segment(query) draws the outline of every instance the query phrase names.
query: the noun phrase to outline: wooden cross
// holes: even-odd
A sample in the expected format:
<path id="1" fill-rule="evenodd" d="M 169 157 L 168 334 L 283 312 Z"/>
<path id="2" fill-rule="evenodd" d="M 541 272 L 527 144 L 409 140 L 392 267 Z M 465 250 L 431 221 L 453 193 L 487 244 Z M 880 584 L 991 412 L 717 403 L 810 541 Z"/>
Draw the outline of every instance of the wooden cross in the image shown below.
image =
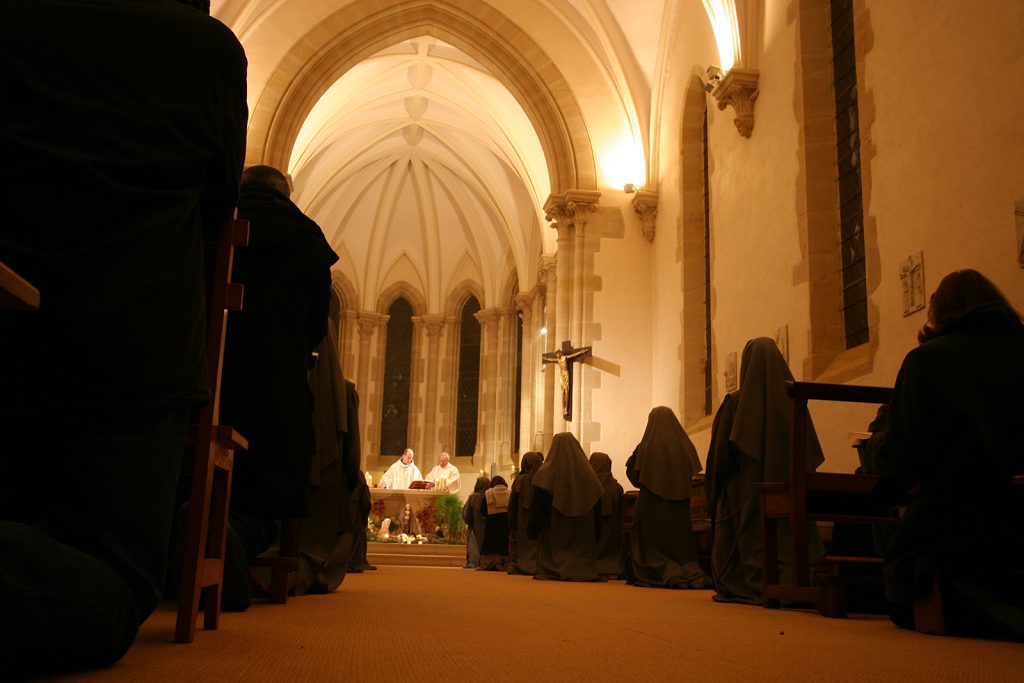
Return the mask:
<path id="1" fill-rule="evenodd" d="M 562 395 L 563 418 L 568 421 L 572 421 L 572 409 L 571 400 L 573 381 L 573 362 L 577 362 L 590 355 L 592 347 L 572 348 L 570 340 L 564 340 L 560 349 L 547 353 L 542 353 L 542 360 L 544 364 L 553 363 L 557 364 L 560 374 L 559 378 Z"/>

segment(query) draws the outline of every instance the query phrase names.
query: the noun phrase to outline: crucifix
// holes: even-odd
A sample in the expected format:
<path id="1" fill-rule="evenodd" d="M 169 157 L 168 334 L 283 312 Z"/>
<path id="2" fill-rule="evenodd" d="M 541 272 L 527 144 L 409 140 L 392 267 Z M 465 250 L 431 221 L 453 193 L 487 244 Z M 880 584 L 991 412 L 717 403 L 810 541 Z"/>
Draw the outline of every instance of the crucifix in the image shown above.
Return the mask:
<path id="1" fill-rule="evenodd" d="M 559 377 L 562 394 L 562 409 L 564 420 L 572 421 L 572 407 L 571 403 L 573 370 L 572 366 L 573 362 L 580 361 L 591 353 L 591 347 L 572 348 L 570 340 L 564 340 L 560 349 L 547 353 L 542 353 L 542 360 L 543 364 L 556 363 L 559 370 Z"/>

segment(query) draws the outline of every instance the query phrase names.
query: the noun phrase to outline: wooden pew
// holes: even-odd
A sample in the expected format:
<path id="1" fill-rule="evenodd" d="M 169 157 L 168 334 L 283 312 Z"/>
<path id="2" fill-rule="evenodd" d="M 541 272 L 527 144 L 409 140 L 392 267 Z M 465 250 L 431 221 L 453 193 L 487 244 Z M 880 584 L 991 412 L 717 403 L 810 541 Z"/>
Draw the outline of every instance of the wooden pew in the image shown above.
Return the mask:
<path id="1" fill-rule="evenodd" d="M 690 508 L 692 531 L 698 555 L 698 561 L 702 569 L 708 577 L 712 577 L 711 557 L 713 548 L 713 533 L 711 513 L 708 507 L 704 474 L 697 474 L 692 477 L 692 495 L 690 501 Z"/>
<path id="2" fill-rule="evenodd" d="M 188 514 L 175 635 L 175 642 L 188 643 L 193 641 L 200 605 L 204 613 L 204 629 L 218 629 L 219 620 L 234 451 L 247 449 L 247 441 L 231 427 L 219 424 L 220 381 L 228 312 L 242 309 L 243 285 L 230 282 L 234 248 L 248 244 L 249 221 L 235 219 L 228 223 L 220 235 L 209 296 L 206 360 L 212 399 L 201 411 L 189 438 L 190 446 L 186 455 L 192 459 L 191 501 Z"/>
<path id="3" fill-rule="evenodd" d="M 889 402 L 892 392 L 891 388 L 802 382 L 787 382 L 794 403 L 789 483 L 767 482 L 759 484 L 763 563 L 762 595 L 764 607 L 776 608 L 784 601 L 814 605 L 826 616 L 841 617 L 846 615 L 845 584 L 850 582 L 882 584 L 881 559 L 826 555 L 818 564 L 817 586 L 811 583 L 807 532 L 808 522 L 831 522 L 877 524 L 896 524 L 899 517 L 880 514 L 873 510 L 871 496 L 878 477 L 844 474 L 807 472 L 806 457 L 809 400 L 883 404 Z M 777 534 L 778 520 L 788 520 L 791 534 L 793 579 L 792 584 L 781 584 L 779 577 Z M 841 569 L 852 565 L 875 566 L 878 570 L 875 577 L 845 577 Z"/>
<path id="4" fill-rule="evenodd" d="M 0 310 L 34 310 L 39 308 L 40 302 L 40 293 L 37 289 L 4 263 L 0 262 Z"/>
<path id="5" fill-rule="evenodd" d="M 285 604 L 290 590 L 292 588 L 291 579 L 297 573 L 298 567 L 301 520 L 297 518 L 287 518 L 280 520 L 281 524 L 277 556 L 259 557 L 253 562 L 253 567 L 264 567 L 270 569 L 270 581 L 269 586 L 264 584 L 254 572 L 254 584 L 260 592 L 265 592 L 272 603 Z"/>

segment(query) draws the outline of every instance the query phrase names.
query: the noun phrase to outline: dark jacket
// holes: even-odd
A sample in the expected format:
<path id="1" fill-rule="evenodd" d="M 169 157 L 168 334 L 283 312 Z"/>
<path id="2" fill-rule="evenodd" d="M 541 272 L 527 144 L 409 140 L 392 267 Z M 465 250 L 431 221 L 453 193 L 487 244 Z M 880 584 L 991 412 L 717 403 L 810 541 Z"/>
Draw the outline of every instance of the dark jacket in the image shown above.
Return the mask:
<path id="1" fill-rule="evenodd" d="M 338 260 L 319 227 L 284 196 L 271 190 L 243 191 L 239 203 L 239 217 L 250 220 L 250 246 L 237 250 L 233 280 L 245 285 L 243 310 L 229 316 L 224 363 L 221 412 L 222 422 L 233 426 L 250 441 L 246 457 L 236 459 L 231 502 L 236 509 L 287 517 L 307 515 L 306 490 L 309 482 L 310 462 L 315 449 L 311 394 L 307 378 L 311 353 L 325 336 L 331 285 L 330 266 Z"/>
<path id="2" fill-rule="evenodd" d="M 0 360 L 6 395 L 19 403 L 62 402 L 99 415 L 156 415 L 209 398 L 205 374 L 204 235 L 215 241 L 235 207 L 244 152 L 246 124 L 245 55 L 236 37 L 223 25 L 173 0 L 152 2 L 58 3 L 48 0 L 5 1 L 0 28 L 0 89 L 9 103 L 0 132 L 0 183 L 4 213 L 0 239 L 0 259 L 42 290 L 39 313 L 6 314 L 0 341 Z M 43 46 L 25 26 L 45 26 L 48 38 Z M 167 37 L 189 35 L 185 43 Z"/>

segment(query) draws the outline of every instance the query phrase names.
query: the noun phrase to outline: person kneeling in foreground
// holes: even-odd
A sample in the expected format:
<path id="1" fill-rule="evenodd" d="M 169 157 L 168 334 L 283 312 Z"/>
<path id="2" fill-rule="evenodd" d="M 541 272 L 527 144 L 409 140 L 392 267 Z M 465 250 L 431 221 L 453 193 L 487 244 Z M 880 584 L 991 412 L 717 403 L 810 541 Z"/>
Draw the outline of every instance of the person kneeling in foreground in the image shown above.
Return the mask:
<path id="1" fill-rule="evenodd" d="M 579 443 L 571 433 L 564 432 L 554 436 L 547 456 L 532 478 L 533 490 L 527 529 L 528 536 L 537 540 L 537 560 L 535 580 L 600 581 L 597 570 L 599 505 L 604 489 L 589 463 Z"/>
<path id="2" fill-rule="evenodd" d="M 675 588 L 703 588 L 711 584 L 698 562 L 690 515 L 691 480 L 694 473 L 702 469 L 695 449 L 672 410 L 664 405 L 651 410 L 644 435 L 626 464 L 627 478 L 640 489 L 636 504 L 632 537 L 632 582 L 640 586 Z"/>
<path id="3" fill-rule="evenodd" d="M 1024 472 L 1024 452 L 1019 431 L 1024 410 L 1024 326 L 1020 315 L 992 283 L 975 270 L 961 270 L 945 276 L 930 301 L 927 323 L 918 335 L 920 345 L 906 356 L 898 374 L 890 404 L 881 407 L 863 456 L 864 471 L 889 479 L 878 490 L 901 492 L 918 485 L 883 559 L 887 595 L 894 624 L 914 628 L 913 602 L 926 598 L 936 584 L 940 585 L 947 633 L 1024 640 L 1024 513 L 1020 488 L 1012 486 L 1012 476 Z"/>

